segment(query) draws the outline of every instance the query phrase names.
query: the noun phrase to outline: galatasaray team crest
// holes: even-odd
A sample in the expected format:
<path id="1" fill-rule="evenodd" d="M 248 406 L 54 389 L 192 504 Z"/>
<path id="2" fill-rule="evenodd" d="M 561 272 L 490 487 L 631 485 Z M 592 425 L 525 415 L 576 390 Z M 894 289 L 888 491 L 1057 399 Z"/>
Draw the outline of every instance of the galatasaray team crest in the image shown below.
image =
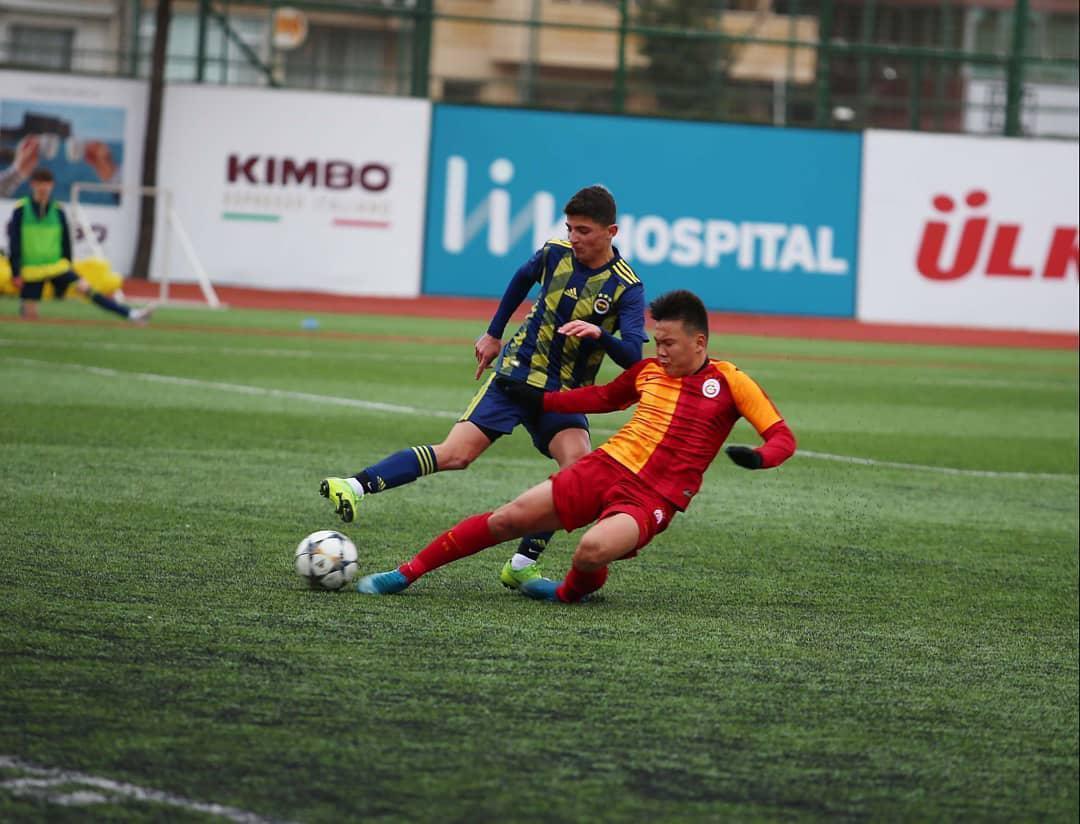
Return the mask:
<path id="1" fill-rule="evenodd" d="M 718 380 L 714 378 L 709 378 L 702 384 L 702 391 L 704 396 L 711 399 L 717 397 L 720 392 L 720 384 Z"/>

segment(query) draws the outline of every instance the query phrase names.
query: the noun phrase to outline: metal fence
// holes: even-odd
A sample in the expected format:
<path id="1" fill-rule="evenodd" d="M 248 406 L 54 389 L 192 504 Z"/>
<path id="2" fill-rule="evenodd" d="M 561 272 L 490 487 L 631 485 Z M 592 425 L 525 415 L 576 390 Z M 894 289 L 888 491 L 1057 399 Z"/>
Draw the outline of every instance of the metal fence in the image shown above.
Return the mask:
<path id="1" fill-rule="evenodd" d="M 264 85 L 364 93 L 407 94 L 455 102 L 846 129 L 880 127 L 951 132 L 1077 137 L 1080 132 L 1080 74 L 1078 56 L 1079 16 L 1076 4 L 1055 0 L 983 1 L 953 0 L 533 0 L 297 0 L 307 32 L 298 42 L 282 43 L 278 4 L 263 0 L 241 4 L 200 0 L 173 5 L 167 75 L 171 81 Z M 116 27 L 123 32 L 114 48 L 87 49 L 9 24 L 0 46 L 0 65 L 145 77 L 154 27 L 152 9 L 129 0 Z"/>

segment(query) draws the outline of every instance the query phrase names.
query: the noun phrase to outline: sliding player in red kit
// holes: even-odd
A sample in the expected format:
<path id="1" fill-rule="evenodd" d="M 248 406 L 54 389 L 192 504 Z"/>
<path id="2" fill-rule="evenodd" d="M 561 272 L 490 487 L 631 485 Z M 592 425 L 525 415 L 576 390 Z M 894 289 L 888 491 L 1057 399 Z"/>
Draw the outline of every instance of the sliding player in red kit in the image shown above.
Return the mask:
<path id="1" fill-rule="evenodd" d="M 356 586 L 364 594 L 388 594 L 401 591 L 431 570 L 494 545 L 536 531 L 560 528 L 571 531 L 596 522 L 582 537 L 574 553 L 571 570 L 561 583 L 541 577 L 523 584 L 519 591 L 533 598 L 575 603 L 604 585 L 610 562 L 633 556 L 656 535 L 665 530 L 677 511 L 684 511 L 701 486 L 703 476 L 737 420 L 744 416 L 765 441 L 758 449 L 733 445 L 725 450 L 731 460 L 748 470 L 778 466 L 795 452 L 795 438 L 764 390 L 731 363 L 709 359 L 707 313 L 698 296 L 682 290 L 662 295 L 650 304 L 657 356 L 640 361 L 607 385 L 547 393 L 521 384 L 518 400 L 538 412 L 593 413 L 621 410 L 637 403 L 633 418 L 598 449 L 493 512 L 470 516 L 436 538 L 430 545 L 396 570 L 365 576 Z"/>

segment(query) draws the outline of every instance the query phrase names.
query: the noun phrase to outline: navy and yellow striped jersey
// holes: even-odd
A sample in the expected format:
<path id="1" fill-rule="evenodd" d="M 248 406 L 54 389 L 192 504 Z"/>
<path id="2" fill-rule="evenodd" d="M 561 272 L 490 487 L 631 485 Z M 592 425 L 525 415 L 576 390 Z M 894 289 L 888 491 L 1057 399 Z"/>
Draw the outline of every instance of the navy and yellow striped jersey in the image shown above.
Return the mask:
<path id="1" fill-rule="evenodd" d="M 644 329 L 644 288 L 631 267 L 613 247 L 614 258 L 598 269 L 587 269 L 575 260 L 569 241 L 555 239 L 548 242 L 518 270 L 488 331 L 495 337 L 501 337 L 506 320 L 534 283 L 540 283 L 540 291 L 535 303 L 521 326 L 505 345 L 494 365 L 496 374 L 552 391 L 593 384 L 604 355 L 608 354 L 625 369 L 640 360 L 646 336 Z M 582 320 L 598 325 L 602 331 L 599 339 L 568 337 L 557 333 L 557 328 L 572 320 Z M 508 300 L 516 292 L 519 296 L 516 301 Z"/>

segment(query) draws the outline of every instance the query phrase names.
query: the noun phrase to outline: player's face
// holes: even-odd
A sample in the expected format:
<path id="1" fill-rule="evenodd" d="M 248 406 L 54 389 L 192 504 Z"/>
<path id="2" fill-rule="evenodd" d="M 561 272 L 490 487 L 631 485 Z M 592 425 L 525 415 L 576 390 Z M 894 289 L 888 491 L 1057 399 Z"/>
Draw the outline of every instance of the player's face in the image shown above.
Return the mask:
<path id="1" fill-rule="evenodd" d="M 31 180 L 30 185 L 33 202 L 43 205 L 49 201 L 54 185 L 53 181 L 43 180 Z"/>
<path id="2" fill-rule="evenodd" d="M 607 262 L 612 256 L 611 247 L 613 239 L 617 232 L 617 225 L 605 226 L 588 217 L 576 215 L 566 215 L 566 223 L 568 238 L 576 259 L 588 268 L 596 268 Z"/>
<path id="3" fill-rule="evenodd" d="M 702 366 L 706 357 L 707 338 L 703 333 L 689 331 L 681 320 L 663 320 L 657 322 L 653 332 L 657 358 L 661 366 L 670 377 L 682 377 L 692 374 Z"/>

